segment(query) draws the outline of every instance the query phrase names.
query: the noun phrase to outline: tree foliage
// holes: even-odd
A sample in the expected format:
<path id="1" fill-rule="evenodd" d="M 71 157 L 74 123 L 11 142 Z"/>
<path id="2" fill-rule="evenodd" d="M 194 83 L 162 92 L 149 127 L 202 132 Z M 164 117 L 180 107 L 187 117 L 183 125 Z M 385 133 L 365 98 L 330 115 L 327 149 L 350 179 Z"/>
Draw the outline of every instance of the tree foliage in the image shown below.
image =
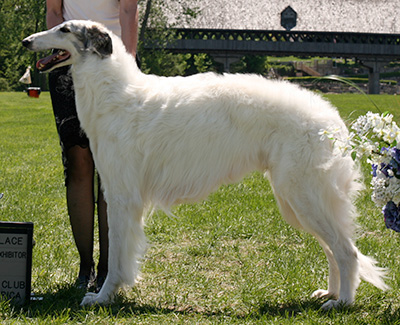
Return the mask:
<path id="1" fill-rule="evenodd" d="M 162 45 L 173 40 L 174 35 L 170 33 L 170 29 L 175 27 L 180 24 L 187 23 L 198 15 L 199 11 L 196 5 L 197 0 L 192 0 L 192 7 L 187 7 L 186 2 L 181 0 L 168 1 L 158 0 L 146 0 L 145 9 L 141 21 L 141 26 L 139 47 L 142 58 L 142 70 L 147 73 L 169 76 L 178 75 L 186 75 L 195 73 L 201 71 L 197 69 L 196 62 L 198 62 L 197 55 L 187 54 L 173 54 L 165 51 L 144 49 L 144 42 L 156 42 Z M 170 13 L 168 18 L 166 12 Z M 175 18 L 172 21 L 171 16 Z"/>
<path id="2" fill-rule="evenodd" d="M 25 71 L 28 65 L 32 65 L 36 62 L 37 54 L 28 51 L 22 47 L 21 40 L 32 33 L 45 29 L 45 0 L 38 0 L 34 1 L 26 0 L 0 0 L 0 90 L 19 90 L 24 88 L 25 86 L 17 82 Z M 43 78 L 39 77 L 39 75 L 33 68 L 33 82 L 39 84 Z"/>

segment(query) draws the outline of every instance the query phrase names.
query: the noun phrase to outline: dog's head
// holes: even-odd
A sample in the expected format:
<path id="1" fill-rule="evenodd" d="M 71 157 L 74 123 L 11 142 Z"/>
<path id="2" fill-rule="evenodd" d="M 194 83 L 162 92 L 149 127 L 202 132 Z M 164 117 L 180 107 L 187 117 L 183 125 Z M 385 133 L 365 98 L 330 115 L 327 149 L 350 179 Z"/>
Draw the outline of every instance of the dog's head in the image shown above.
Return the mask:
<path id="1" fill-rule="evenodd" d="M 103 25 L 89 21 L 70 20 L 63 23 L 47 31 L 34 34 L 24 39 L 21 43 L 28 49 L 36 52 L 55 48 L 63 50 L 56 53 L 37 62 L 37 68 L 43 72 L 48 72 L 56 68 L 75 63 L 78 57 L 90 54 L 94 54 L 101 58 L 106 58 L 112 54 L 112 40 L 109 32 Z"/>

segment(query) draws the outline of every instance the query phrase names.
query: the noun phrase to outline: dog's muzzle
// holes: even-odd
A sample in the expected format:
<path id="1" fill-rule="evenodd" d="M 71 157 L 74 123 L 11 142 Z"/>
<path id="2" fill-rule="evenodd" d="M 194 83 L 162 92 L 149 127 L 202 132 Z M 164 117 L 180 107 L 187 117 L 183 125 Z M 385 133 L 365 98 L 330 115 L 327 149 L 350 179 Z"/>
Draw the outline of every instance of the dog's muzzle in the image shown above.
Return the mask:
<path id="1" fill-rule="evenodd" d="M 51 55 L 41 59 L 37 61 L 36 66 L 37 69 L 42 72 L 46 72 L 52 70 L 52 68 L 61 63 L 66 61 L 70 58 L 70 54 L 68 51 L 64 50 L 54 50 L 54 53 Z M 33 50 L 33 41 L 30 37 L 23 39 L 22 44 L 23 46 L 30 50 Z"/>
<path id="2" fill-rule="evenodd" d="M 30 49 L 31 49 L 32 44 L 32 40 L 28 39 L 30 38 L 26 38 L 22 41 L 22 45 L 27 48 Z"/>

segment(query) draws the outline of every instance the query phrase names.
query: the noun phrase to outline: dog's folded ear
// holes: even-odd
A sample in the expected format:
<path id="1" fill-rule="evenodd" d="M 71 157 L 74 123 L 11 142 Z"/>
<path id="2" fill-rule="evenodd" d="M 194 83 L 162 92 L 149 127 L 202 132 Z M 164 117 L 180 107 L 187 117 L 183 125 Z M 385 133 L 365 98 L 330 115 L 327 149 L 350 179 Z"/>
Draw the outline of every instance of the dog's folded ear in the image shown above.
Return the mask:
<path id="1" fill-rule="evenodd" d="M 109 57 L 112 53 L 112 42 L 111 38 L 108 33 L 102 31 L 96 27 L 92 27 L 87 29 L 87 36 L 86 49 L 95 53 L 102 58 Z"/>

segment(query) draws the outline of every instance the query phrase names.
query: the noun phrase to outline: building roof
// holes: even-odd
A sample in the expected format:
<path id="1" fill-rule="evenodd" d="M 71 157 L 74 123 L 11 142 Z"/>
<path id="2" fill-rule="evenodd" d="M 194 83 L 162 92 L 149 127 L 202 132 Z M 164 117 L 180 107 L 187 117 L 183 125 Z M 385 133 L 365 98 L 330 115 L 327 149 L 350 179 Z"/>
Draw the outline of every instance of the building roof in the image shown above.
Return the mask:
<path id="1" fill-rule="evenodd" d="M 342 32 L 383 33 L 400 34 L 400 8 L 398 0 L 289 0 L 230 0 L 165 0 L 169 3 L 164 9 L 169 20 L 175 27 L 188 28 L 239 29 L 272 30 L 283 30 L 281 23 L 281 12 L 289 5 L 297 14 L 297 24 L 291 31 L 319 31 Z M 198 14 L 194 19 L 182 19 L 182 14 L 187 8 L 194 9 Z"/>

